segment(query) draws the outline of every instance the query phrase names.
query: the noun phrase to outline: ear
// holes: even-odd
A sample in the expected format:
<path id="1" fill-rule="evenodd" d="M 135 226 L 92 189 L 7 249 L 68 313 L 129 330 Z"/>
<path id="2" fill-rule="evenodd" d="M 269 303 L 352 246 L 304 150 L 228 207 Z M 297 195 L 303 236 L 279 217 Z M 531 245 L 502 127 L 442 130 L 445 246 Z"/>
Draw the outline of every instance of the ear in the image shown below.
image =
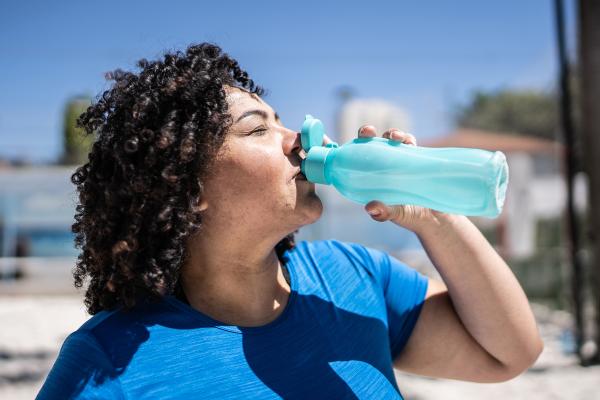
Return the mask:
<path id="1" fill-rule="evenodd" d="M 207 209 L 208 207 L 208 202 L 206 200 L 202 200 L 198 206 L 197 209 L 197 211 L 203 211 Z"/>

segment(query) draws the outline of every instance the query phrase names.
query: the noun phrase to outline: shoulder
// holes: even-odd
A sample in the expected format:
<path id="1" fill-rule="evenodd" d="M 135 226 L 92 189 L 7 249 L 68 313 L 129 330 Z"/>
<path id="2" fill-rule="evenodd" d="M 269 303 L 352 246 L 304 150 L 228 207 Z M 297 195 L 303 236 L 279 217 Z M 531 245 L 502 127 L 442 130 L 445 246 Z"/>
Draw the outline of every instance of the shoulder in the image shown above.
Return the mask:
<path id="1" fill-rule="evenodd" d="M 116 333 L 126 331 L 140 318 L 135 311 L 131 312 L 125 311 L 119 308 L 114 310 L 106 311 L 102 311 L 92 316 L 74 332 L 70 336 L 77 336 L 92 338 L 101 346 L 112 336 Z M 114 340 L 115 336 L 110 339 Z"/>
<path id="2" fill-rule="evenodd" d="M 350 261 L 359 262 L 363 256 L 361 245 L 354 243 L 338 241 L 339 240 L 318 240 L 314 241 L 302 241 L 298 242 L 292 252 L 303 261 L 310 261 L 317 264 L 330 264 L 342 261 Z"/>
<path id="3" fill-rule="evenodd" d="M 94 342 L 116 368 L 123 367 L 125 362 L 124 354 L 131 354 L 132 350 L 149 340 L 149 329 L 155 326 L 164 325 L 181 317 L 181 313 L 164 300 L 158 302 L 138 305 L 131 309 L 127 310 L 120 308 L 108 311 L 102 311 L 94 315 L 78 328 L 71 336 L 84 338 L 90 342 Z"/>
<path id="4" fill-rule="evenodd" d="M 388 279 L 390 264 L 390 255 L 383 251 L 365 246 L 359 243 L 343 241 L 333 239 L 329 240 L 303 241 L 297 243 L 295 250 L 296 254 L 305 262 L 318 264 L 319 268 L 333 268 L 339 265 L 346 273 L 350 267 L 363 277 L 367 275 L 381 282 Z M 395 262 L 400 263 L 400 261 L 394 259 Z"/>
<path id="5" fill-rule="evenodd" d="M 90 318 L 66 338 L 62 345 L 57 358 L 38 396 L 39 399 L 92 397 L 97 398 L 119 398 L 122 391 L 120 377 L 141 345 L 150 339 L 149 328 L 155 325 L 173 321 L 181 316 L 176 310 L 163 301 L 152 305 L 137 306 L 127 311 L 120 309 L 99 312 Z"/>
<path id="6" fill-rule="evenodd" d="M 93 333 L 89 330 L 80 328 L 68 336 L 63 343 L 57 358 L 44 383 L 36 399 L 75 398 L 91 397 L 98 398 L 120 398 L 122 392 L 116 369 Z"/>
<path id="7" fill-rule="evenodd" d="M 339 256 L 354 258 L 359 258 L 369 257 L 369 250 L 379 251 L 364 246 L 358 243 L 341 241 L 334 239 L 328 240 L 304 241 L 298 242 L 293 250 L 299 253 L 309 254 L 313 256 L 320 256 L 324 257 Z"/>
<path id="8" fill-rule="evenodd" d="M 334 240 L 321 240 L 309 242 L 299 242 L 298 254 L 304 254 L 304 261 L 318 263 L 320 269 L 328 268 L 333 269 L 337 266 L 341 274 L 347 274 L 349 269 L 353 270 L 362 278 L 367 278 L 375 282 L 386 290 L 392 281 L 395 285 L 416 285 L 421 288 L 426 287 L 427 277 L 386 251 L 367 246 L 354 242 Z"/>

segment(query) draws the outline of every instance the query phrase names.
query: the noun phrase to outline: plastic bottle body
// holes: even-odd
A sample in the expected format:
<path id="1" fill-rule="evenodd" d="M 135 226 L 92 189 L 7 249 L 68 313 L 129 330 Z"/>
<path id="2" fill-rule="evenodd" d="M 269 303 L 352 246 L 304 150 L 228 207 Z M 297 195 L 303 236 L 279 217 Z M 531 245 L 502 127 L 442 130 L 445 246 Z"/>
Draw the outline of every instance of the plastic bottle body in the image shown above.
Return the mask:
<path id="1" fill-rule="evenodd" d="M 502 210 L 508 178 L 508 170 L 504 154 L 477 149 L 461 148 L 431 148 L 405 145 L 399 142 L 377 138 L 358 138 L 340 147 L 329 149 L 323 166 L 326 183 L 333 185 L 341 194 L 353 201 L 364 204 L 376 199 L 388 205 L 408 204 L 418 205 L 449 213 L 474 216 L 497 217 Z"/>

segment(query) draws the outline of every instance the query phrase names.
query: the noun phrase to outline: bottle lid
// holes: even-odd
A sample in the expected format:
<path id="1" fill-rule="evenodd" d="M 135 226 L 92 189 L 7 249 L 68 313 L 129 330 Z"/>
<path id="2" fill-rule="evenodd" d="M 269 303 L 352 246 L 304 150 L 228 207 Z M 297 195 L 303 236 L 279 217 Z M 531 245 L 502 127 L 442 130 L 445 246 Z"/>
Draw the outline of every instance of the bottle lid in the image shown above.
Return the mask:
<path id="1" fill-rule="evenodd" d="M 331 150 L 338 147 L 338 143 L 332 142 L 323 147 L 323 141 L 325 133 L 324 125 L 320 120 L 315 118 L 310 115 L 306 115 L 301 131 L 301 138 L 302 146 L 306 153 L 306 158 L 302 161 L 301 170 L 308 181 L 321 184 L 331 184 L 327 180 L 325 174 L 325 163 L 327 156 Z"/>
<path id="2" fill-rule="evenodd" d="M 302 126 L 301 133 L 301 141 L 303 149 L 308 153 L 311 148 L 315 146 L 322 146 L 324 136 L 325 132 L 323 123 L 318 119 L 315 118 L 310 115 L 306 115 L 305 120 Z"/>
<path id="3" fill-rule="evenodd" d="M 328 154 L 334 147 L 313 146 L 307 154 L 301 165 L 301 170 L 308 181 L 321 184 L 331 184 L 327 180 L 325 174 L 325 162 Z"/>

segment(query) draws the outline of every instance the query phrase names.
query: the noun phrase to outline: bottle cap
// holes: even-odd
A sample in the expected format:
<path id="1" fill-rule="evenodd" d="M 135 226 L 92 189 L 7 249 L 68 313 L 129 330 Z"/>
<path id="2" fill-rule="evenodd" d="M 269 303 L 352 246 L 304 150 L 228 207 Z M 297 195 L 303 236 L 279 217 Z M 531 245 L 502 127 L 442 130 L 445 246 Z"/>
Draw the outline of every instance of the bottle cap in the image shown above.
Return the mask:
<path id="1" fill-rule="evenodd" d="M 313 146 L 308 152 L 306 157 L 301 164 L 301 170 L 308 181 L 321 184 L 330 184 L 327 180 L 325 174 L 325 162 L 328 154 L 334 147 Z"/>
<path id="2" fill-rule="evenodd" d="M 315 118 L 310 115 L 306 115 L 301 131 L 301 138 L 302 146 L 307 154 L 301 165 L 301 170 L 308 181 L 321 184 L 330 184 L 327 180 L 325 174 L 325 163 L 327 156 L 332 149 L 338 147 L 338 144 L 334 142 L 329 143 L 323 147 L 323 141 L 325 133 L 324 125 L 320 120 Z"/>
<path id="3" fill-rule="evenodd" d="M 301 140 L 303 149 L 308 153 L 310 149 L 314 146 L 322 146 L 324 134 L 325 134 L 324 125 L 320 120 L 316 119 L 310 115 L 306 115 L 305 120 L 302 126 L 301 133 Z"/>

